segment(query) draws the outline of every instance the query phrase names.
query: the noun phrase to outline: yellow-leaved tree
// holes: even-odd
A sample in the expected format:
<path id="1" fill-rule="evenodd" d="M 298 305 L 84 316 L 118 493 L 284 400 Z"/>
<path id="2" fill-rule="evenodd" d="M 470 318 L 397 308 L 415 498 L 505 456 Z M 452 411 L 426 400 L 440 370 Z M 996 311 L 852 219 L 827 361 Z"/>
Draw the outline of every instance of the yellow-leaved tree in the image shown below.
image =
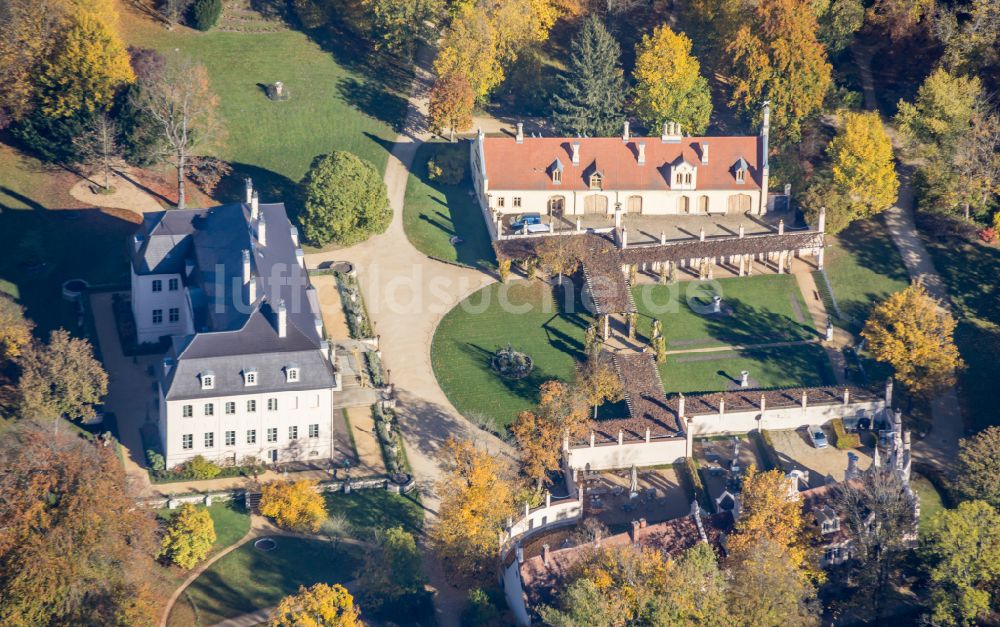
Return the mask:
<path id="1" fill-rule="evenodd" d="M 899 184 L 894 165 L 892 143 L 877 112 L 849 112 L 844 116 L 843 125 L 827 148 L 831 161 L 833 183 L 849 198 L 855 218 L 865 218 L 879 213 L 892 206 L 896 201 Z"/>
<path id="2" fill-rule="evenodd" d="M 456 573 L 471 577 L 490 577 L 499 548 L 499 539 L 507 518 L 514 514 L 514 488 L 510 479 L 511 469 L 503 459 L 477 447 L 469 440 L 457 440 L 452 437 L 445 442 L 442 450 L 447 471 L 436 487 L 441 499 L 438 519 L 430 531 L 430 539 L 434 549 Z"/>
<path id="3" fill-rule="evenodd" d="M 578 391 L 593 409 L 593 418 L 596 419 L 598 407 L 606 402 L 620 402 L 624 397 L 624 391 L 621 379 L 610 358 L 598 353 L 593 355 L 585 362 L 578 366 L 576 384 Z"/>
<path id="4" fill-rule="evenodd" d="M 872 353 L 878 361 L 889 364 L 893 367 L 896 378 L 914 395 L 926 398 L 955 383 L 955 370 L 964 366 L 953 338 L 956 322 L 948 311 L 940 307 L 919 282 L 901 291 L 894 293 L 874 308 L 862 331 Z"/>
<path id="5" fill-rule="evenodd" d="M 58 42 L 53 55 L 42 67 L 38 79 L 42 112 L 49 118 L 64 118 L 83 112 L 91 113 L 109 107 L 120 85 L 134 82 L 135 78 L 125 46 L 117 32 L 117 12 L 109 0 L 82 0 L 73 4 L 68 18 L 70 25 Z"/>
<path id="6" fill-rule="evenodd" d="M 185 569 L 190 569 L 206 558 L 216 539 L 213 520 L 206 509 L 197 507 L 193 504 L 184 504 L 172 515 L 161 544 L 160 557 Z"/>
<path id="7" fill-rule="evenodd" d="M 752 464 L 747 470 L 742 483 L 740 516 L 736 523 L 735 532 L 730 538 L 728 549 L 731 555 L 743 555 L 752 551 L 762 539 L 770 541 L 787 550 L 787 560 L 805 576 L 819 575 L 809 561 L 807 537 L 807 526 L 802 514 L 801 502 L 790 494 L 789 481 L 780 470 L 761 472 Z"/>
<path id="8" fill-rule="evenodd" d="M 34 325 L 30 320 L 25 317 L 23 307 L 12 298 L 0 292 L 0 364 L 9 359 L 17 358 L 21 353 L 22 349 L 31 342 Z"/>
<path id="9" fill-rule="evenodd" d="M 323 497 L 316 489 L 317 482 L 309 480 L 292 481 L 277 481 L 263 486 L 259 507 L 261 514 L 271 518 L 281 527 L 302 532 L 317 532 L 327 515 Z"/>
<path id="10" fill-rule="evenodd" d="M 664 24 L 656 28 L 653 33 L 644 36 L 636 49 L 636 60 L 633 76 L 636 82 L 633 92 L 633 108 L 640 120 L 655 133 L 666 122 L 679 122 L 686 133 L 697 135 L 703 133 L 707 127 L 712 110 L 711 97 L 707 81 L 700 73 L 700 65 L 696 57 L 691 54 L 692 42 L 684 33 L 676 33 Z"/>
<path id="11" fill-rule="evenodd" d="M 519 449 L 522 473 L 530 480 L 534 482 L 537 490 L 541 490 L 549 472 L 560 468 L 562 431 L 559 424 L 531 411 L 521 411 L 511 428 Z"/>
<path id="12" fill-rule="evenodd" d="M 308 588 L 301 585 L 297 594 L 288 596 L 282 599 L 272 614 L 269 623 L 269 627 L 364 627 L 359 617 L 359 609 L 355 606 L 353 597 L 346 588 L 338 584 L 330 585 L 323 583 L 318 583 Z"/>

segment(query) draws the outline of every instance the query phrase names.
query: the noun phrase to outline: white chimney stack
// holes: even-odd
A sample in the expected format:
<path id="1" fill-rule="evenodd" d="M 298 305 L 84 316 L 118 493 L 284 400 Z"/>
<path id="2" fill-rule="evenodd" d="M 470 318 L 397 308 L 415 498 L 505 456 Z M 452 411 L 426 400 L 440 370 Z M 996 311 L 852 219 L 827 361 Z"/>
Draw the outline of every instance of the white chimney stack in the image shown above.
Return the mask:
<path id="1" fill-rule="evenodd" d="M 250 252 L 247 248 L 242 251 L 242 275 L 243 285 L 245 286 L 250 283 L 251 275 L 251 263 Z"/>
<path id="2" fill-rule="evenodd" d="M 517 130 L 515 140 L 519 144 L 523 143 L 524 136 L 523 131 L 523 123 L 518 121 L 517 126 Z"/>
<path id="3" fill-rule="evenodd" d="M 579 165 L 580 161 L 580 142 L 574 142 L 571 144 L 572 150 L 572 165 Z"/>
<path id="4" fill-rule="evenodd" d="M 277 322 L 277 330 L 279 337 L 284 338 L 287 334 L 287 310 L 283 299 L 279 299 L 276 312 Z"/>
<path id="5" fill-rule="evenodd" d="M 291 238 L 295 246 L 299 246 L 299 234 L 298 229 L 294 226 L 290 226 L 290 232 Z"/>
<path id="6" fill-rule="evenodd" d="M 247 284 L 248 302 L 248 306 L 252 306 L 256 301 L 256 280 L 251 276 Z"/>
<path id="7" fill-rule="evenodd" d="M 257 222 L 257 240 L 261 246 L 266 246 L 266 221 L 263 215 L 260 215 Z"/>
<path id="8" fill-rule="evenodd" d="M 701 162 L 703 165 L 708 164 L 708 155 L 709 147 L 708 143 L 701 143 Z"/>
<path id="9" fill-rule="evenodd" d="M 255 191 L 251 191 L 250 203 L 251 209 L 251 216 L 253 219 L 257 219 L 259 212 L 259 197 L 257 191 L 253 190 Z"/>
<path id="10" fill-rule="evenodd" d="M 818 223 L 818 230 L 821 234 L 825 232 L 826 212 L 825 207 L 821 207 L 819 214 Z"/>
<path id="11" fill-rule="evenodd" d="M 623 142 L 628 142 L 630 138 L 629 122 L 626 120 L 623 125 Z"/>
<path id="12" fill-rule="evenodd" d="M 643 165 L 646 161 L 645 156 L 645 142 L 639 142 L 637 145 L 638 150 L 638 154 L 637 159 L 639 165 Z"/>
<path id="13" fill-rule="evenodd" d="M 253 188 L 252 178 L 247 177 L 245 180 L 245 200 L 246 204 L 250 204 L 252 200 Z"/>

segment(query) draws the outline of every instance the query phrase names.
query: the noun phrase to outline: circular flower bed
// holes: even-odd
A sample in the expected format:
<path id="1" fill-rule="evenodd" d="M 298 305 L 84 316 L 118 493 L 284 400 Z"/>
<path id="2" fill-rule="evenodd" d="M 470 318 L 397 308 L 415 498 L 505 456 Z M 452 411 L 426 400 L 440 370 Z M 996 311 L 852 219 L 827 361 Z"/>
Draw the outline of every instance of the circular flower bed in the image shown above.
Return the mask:
<path id="1" fill-rule="evenodd" d="M 529 375 L 533 368 L 533 360 L 529 355 L 515 350 L 509 345 L 497 350 L 492 357 L 490 363 L 492 369 L 503 377 L 510 379 L 520 379 Z"/>
<path id="2" fill-rule="evenodd" d="M 258 550 L 266 552 L 274 550 L 277 546 L 276 541 L 270 538 L 263 538 L 254 542 L 254 548 Z"/>

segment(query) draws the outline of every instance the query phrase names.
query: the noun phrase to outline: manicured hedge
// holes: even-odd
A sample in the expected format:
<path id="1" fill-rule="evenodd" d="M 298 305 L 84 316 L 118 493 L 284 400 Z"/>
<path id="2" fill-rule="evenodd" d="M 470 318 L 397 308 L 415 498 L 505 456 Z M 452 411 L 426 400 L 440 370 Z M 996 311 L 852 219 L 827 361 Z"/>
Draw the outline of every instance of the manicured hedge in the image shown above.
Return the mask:
<path id="1" fill-rule="evenodd" d="M 855 433 L 848 433 L 844 427 L 842 419 L 832 419 L 832 423 L 835 439 L 834 444 L 836 448 L 843 450 L 848 450 L 860 447 L 861 443 L 859 434 Z"/>
<path id="2" fill-rule="evenodd" d="M 202 31 L 208 31 L 216 25 L 221 15 L 222 9 L 222 4 L 221 0 L 196 0 L 191 11 L 191 25 L 195 28 Z"/>

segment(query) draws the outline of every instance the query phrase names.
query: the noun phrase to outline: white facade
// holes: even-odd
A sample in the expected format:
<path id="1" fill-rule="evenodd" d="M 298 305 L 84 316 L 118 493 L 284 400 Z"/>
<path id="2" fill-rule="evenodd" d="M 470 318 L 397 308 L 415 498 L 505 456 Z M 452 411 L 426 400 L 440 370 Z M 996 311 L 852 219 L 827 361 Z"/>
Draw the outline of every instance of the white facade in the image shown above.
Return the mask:
<path id="1" fill-rule="evenodd" d="M 139 343 L 156 343 L 164 336 L 188 335 L 194 332 L 192 309 L 187 291 L 179 274 L 137 275 L 132 267 L 131 274 L 131 283 L 132 307 Z"/>
<path id="2" fill-rule="evenodd" d="M 760 214 L 762 199 L 766 210 L 766 196 L 758 190 L 737 191 L 727 190 L 700 190 L 686 191 L 664 190 L 630 190 L 584 191 L 568 190 L 560 192 L 527 190 L 494 190 L 486 191 L 484 203 L 489 212 L 511 215 L 529 212 L 551 215 L 552 206 L 561 206 L 563 216 L 593 214 L 606 215 L 613 219 L 615 206 L 620 203 L 622 210 L 630 214 L 653 215 L 702 215 L 736 213 Z"/>
<path id="3" fill-rule="evenodd" d="M 181 464 L 198 455 L 219 463 L 241 463 L 248 455 L 267 463 L 300 461 L 307 462 L 333 458 L 334 452 L 332 389 L 244 394 L 216 397 L 167 401 L 160 397 L 160 436 L 167 454 L 165 460 L 168 468 Z M 254 403 L 252 412 L 248 403 Z"/>

